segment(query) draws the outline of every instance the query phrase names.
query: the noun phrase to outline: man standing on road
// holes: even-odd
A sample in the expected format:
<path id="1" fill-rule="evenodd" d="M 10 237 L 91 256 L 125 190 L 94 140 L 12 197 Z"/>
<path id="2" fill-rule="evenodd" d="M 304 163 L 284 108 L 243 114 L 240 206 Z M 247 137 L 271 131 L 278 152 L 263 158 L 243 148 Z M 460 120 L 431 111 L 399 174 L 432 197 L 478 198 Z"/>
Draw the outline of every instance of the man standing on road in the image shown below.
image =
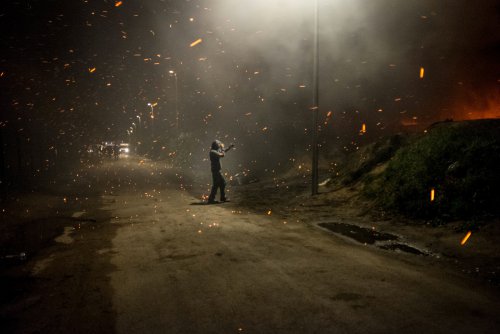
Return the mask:
<path id="1" fill-rule="evenodd" d="M 209 154 L 211 165 L 211 169 L 213 181 L 211 192 L 208 199 L 208 204 L 216 203 L 215 198 L 218 188 L 220 188 L 220 201 L 224 202 L 228 201 L 225 195 L 225 190 L 226 182 L 221 172 L 221 166 L 220 159 L 224 157 L 226 152 L 235 146 L 231 144 L 227 149 L 224 149 L 224 144 L 218 140 L 216 140 L 211 144 L 211 149 Z"/>

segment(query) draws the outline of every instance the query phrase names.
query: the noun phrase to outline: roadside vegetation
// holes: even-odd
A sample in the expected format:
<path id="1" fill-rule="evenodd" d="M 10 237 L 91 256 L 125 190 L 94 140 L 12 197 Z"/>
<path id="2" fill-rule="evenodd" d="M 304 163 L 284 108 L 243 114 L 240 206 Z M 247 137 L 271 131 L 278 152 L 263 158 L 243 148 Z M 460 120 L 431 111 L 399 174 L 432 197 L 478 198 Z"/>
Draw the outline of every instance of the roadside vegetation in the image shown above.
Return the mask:
<path id="1" fill-rule="evenodd" d="M 498 216 L 500 212 L 500 197 L 499 193 L 500 183 L 500 120 L 478 120 L 458 122 L 442 122 L 434 124 L 424 134 L 409 136 L 397 135 L 365 147 L 345 164 L 341 181 L 343 185 L 351 185 L 359 181 L 363 186 L 363 195 L 374 200 L 377 206 L 385 210 L 404 215 L 411 218 L 428 219 L 443 222 L 460 219 L 481 219 Z"/>

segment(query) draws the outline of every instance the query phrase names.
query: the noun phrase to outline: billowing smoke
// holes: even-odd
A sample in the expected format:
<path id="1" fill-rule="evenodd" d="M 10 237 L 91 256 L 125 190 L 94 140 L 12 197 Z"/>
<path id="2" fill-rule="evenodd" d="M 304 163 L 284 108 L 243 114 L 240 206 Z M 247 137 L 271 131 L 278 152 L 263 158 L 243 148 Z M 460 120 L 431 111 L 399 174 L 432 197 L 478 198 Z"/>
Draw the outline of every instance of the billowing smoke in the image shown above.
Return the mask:
<path id="1" fill-rule="evenodd" d="M 320 1 L 320 100 L 323 152 L 342 149 L 355 149 L 359 144 L 394 131 L 419 129 L 435 121 L 453 116 L 457 103 L 469 104 L 478 91 L 498 91 L 496 75 L 491 70 L 496 67 L 494 47 L 498 41 L 497 5 L 491 0 L 476 5 L 466 1 L 404 1 L 359 1 Z M 311 98 L 314 25 L 314 1 L 253 1 L 245 4 L 235 1 L 201 1 L 180 15 L 179 25 L 190 25 L 183 34 L 180 54 L 186 67 L 184 82 L 192 100 L 184 115 L 195 125 L 201 119 L 206 139 L 219 136 L 238 141 L 250 152 L 249 161 L 258 158 L 270 164 L 295 158 L 307 153 L 312 125 Z M 204 42 L 190 48 L 187 44 L 199 38 Z"/>
<path id="2" fill-rule="evenodd" d="M 237 145 L 233 158 L 227 161 L 232 170 L 271 170 L 305 160 L 310 153 L 312 122 L 312 81 L 314 25 L 314 0 L 241 1 L 227 0 L 195 0 L 177 1 L 159 0 L 123 1 L 118 7 L 115 1 L 32 1 L 11 3 L 3 7 L 0 20 L 5 36 L 2 42 L 5 50 L 0 57 L 3 146 L 16 145 L 15 141 L 30 143 L 36 140 L 42 147 L 36 151 L 75 150 L 84 144 L 108 139 L 141 142 L 144 148 L 154 147 L 158 155 L 178 157 L 194 169 L 206 168 L 207 149 L 214 138 Z M 318 0 L 320 11 L 320 98 L 321 152 L 324 156 L 337 151 L 349 151 L 370 140 L 399 131 L 419 130 L 434 121 L 466 114 L 470 117 L 498 117 L 499 5 L 493 0 L 474 2 L 463 0 L 374 0 L 330 1 Z"/>

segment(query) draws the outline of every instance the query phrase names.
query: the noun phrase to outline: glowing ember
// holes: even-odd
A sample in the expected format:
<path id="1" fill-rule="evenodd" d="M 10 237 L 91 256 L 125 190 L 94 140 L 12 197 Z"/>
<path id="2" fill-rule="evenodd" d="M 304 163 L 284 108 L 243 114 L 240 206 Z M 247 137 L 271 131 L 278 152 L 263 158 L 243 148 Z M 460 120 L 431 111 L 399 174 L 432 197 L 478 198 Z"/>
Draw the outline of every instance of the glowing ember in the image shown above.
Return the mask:
<path id="1" fill-rule="evenodd" d="M 116 2 L 115 3 L 115 7 L 118 7 L 122 5 L 124 3 L 122 1 L 118 1 Z"/>
<path id="2" fill-rule="evenodd" d="M 362 133 L 366 133 L 366 124 L 364 123 L 363 122 L 362 127 L 360 131 Z"/>
<path id="3" fill-rule="evenodd" d="M 267 215 L 271 215 L 272 214 L 272 210 L 269 210 L 267 213 Z"/>
<path id="4" fill-rule="evenodd" d="M 424 75 L 425 71 L 423 67 L 421 67 L 420 70 L 420 79 L 423 79 L 424 77 Z"/>
<path id="5" fill-rule="evenodd" d="M 91 73 L 95 72 L 96 68 L 94 67 L 95 68 L 90 68 L 88 69 L 90 73 Z"/>
<path id="6" fill-rule="evenodd" d="M 432 188 L 430 194 L 430 200 L 432 203 L 435 199 L 435 190 L 436 189 Z"/>
<path id="7" fill-rule="evenodd" d="M 462 238 L 461 245 L 464 245 L 467 241 L 471 235 L 473 233 L 470 231 L 469 230 L 463 239 Z"/>
<path id="8" fill-rule="evenodd" d="M 202 41 L 202 39 L 200 38 L 190 44 L 190 47 L 193 47 L 201 43 Z"/>

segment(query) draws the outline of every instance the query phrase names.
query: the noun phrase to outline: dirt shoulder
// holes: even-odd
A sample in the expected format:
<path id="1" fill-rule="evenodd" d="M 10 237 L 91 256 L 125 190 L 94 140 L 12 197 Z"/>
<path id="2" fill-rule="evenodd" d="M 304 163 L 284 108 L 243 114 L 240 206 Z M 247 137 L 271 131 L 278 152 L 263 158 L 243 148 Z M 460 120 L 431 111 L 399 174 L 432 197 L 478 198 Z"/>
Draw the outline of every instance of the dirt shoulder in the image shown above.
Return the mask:
<path id="1" fill-rule="evenodd" d="M 401 243 L 412 246 L 456 271 L 474 277 L 493 286 L 500 287 L 500 222 L 498 218 L 476 223 L 472 234 L 465 244 L 460 245 L 467 232 L 471 222 L 459 221 L 437 226 L 425 221 L 413 220 L 381 211 L 375 207 L 373 202 L 360 196 L 361 185 L 356 184 L 351 187 L 344 187 L 336 185 L 320 187 L 320 195 L 310 196 L 310 179 L 300 174 L 280 179 L 276 178 L 242 186 L 233 185 L 231 198 L 240 206 L 256 212 L 269 212 L 280 217 L 284 221 L 298 221 L 315 226 L 322 222 L 344 223 L 364 227 L 380 233 L 386 232 L 396 235 Z M 395 252 L 402 252 L 398 248 Z"/>

